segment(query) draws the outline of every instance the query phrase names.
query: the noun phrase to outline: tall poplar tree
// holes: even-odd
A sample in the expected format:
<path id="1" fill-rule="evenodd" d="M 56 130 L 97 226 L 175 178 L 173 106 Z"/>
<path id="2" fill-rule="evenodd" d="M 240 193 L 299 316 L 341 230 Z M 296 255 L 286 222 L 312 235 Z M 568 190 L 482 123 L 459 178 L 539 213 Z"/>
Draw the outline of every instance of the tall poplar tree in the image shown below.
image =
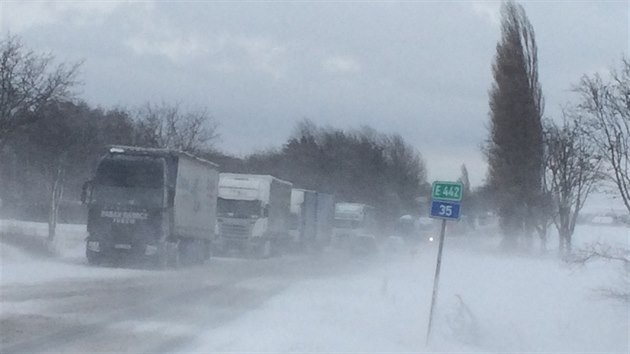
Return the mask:
<path id="1" fill-rule="evenodd" d="M 497 45 L 495 60 L 492 67 L 494 82 L 489 93 L 490 119 L 490 135 L 486 151 L 489 165 L 488 180 L 495 194 L 495 202 L 504 236 L 504 245 L 511 247 L 518 245 L 519 238 L 529 239 L 539 218 L 537 212 L 541 194 L 541 184 L 543 172 L 543 148 L 542 129 L 543 101 L 541 85 L 538 80 L 538 57 L 534 31 L 522 6 L 509 0 L 502 5 L 501 39 Z"/>

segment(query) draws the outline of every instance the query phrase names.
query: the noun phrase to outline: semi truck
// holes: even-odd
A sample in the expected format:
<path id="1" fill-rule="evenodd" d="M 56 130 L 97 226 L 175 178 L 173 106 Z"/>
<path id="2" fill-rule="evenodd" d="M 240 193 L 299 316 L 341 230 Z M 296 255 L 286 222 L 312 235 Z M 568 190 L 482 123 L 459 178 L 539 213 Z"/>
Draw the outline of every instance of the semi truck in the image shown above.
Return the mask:
<path id="1" fill-rule="evenodd" d="M 333 242 L 337 247 L 348 249 L 352 251 L 373 251 L 376 247 L 376 226 L 375 211 L 374 207 L 365 204 L 341 202 L 335 204 Z"/>
<path id="2" fill-rule="evenodd" d="M 267 175 L 221 173 L 219 182 L 218 207 L 217 213 L 218 223 L 218 235 L 215 246 L 216 251 L 221 254 L 225 254 L 235 250 L 245 254 L 265 258 L 270 257 L 288 246 L 289 240 L 289 219 L 292 183 Z"/>
<path id="3" fill-rule="evenodd" d="M 292 189 L 291 198 L 291 215 L 290 228 L 289 232 L 295 248 L 316 251 L 320 251 L 329 244 L 332 233 L 334 214 L 334 199 L 332 195 L 315 191 L 302 189 Z"/>
<path id="4" fill-rule="evenodd" d="M 84 184 L 82 198 L 88 209 L 86 251 L 87 260 L 93 264 L 130 258 L 152 261 L 160 267 L 177 266 L 184 264 L 201 263 L 210 256 L 211 243 L 215 236 L 219 174 L 217 165 L 188 153 L 169 149 L 157 149 L 126 146 L 110 146 L 97 164 L 93 179 Z"/>

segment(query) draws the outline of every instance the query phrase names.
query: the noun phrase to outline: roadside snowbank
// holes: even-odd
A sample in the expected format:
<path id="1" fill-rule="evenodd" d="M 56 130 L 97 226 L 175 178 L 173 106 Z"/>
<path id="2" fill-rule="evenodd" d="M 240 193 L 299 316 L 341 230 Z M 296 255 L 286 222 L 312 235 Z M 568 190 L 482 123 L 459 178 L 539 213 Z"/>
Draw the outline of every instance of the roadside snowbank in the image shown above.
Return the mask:
<path id="1" fill-rule="evenodd" d="M 89 267 L 85 258 L 85 238 L 86 234 L 85 225 L 58 224 L 55 247 L 59 257 L 53 257 L 38 256 L 21 248 L 0 241 L 0 284 L 3 286 L 15 284 L 33 284 L 71 278 L 110 278 L 141 275 L 143 270 Z M 47 233 L 47 224 L 12 220 L 0 220 L 0 233 L 13 234 L 28 238 L 45 240 Z"/>
<path id="2" fill-rule="evenodd" d="M 73 257 L 58 259 L 50 259 L 35 257 L 26 253 L 19 249 L 12 246 L 0 242 L 0 284 L 3 286 L 9 286 L 15 284 L 36 284 L 55 281 L 62 279 L 93 278 L 115 278 L 135 276 L 146 274 L 147 270 L 114 268 L 94 267 L 88 266 L 84 257 L 79 258 Z"/>
<path id="3" fill-rule="evenodd" d="M 10 220 L 0 219 L 0 231 L 1 241 L 6 238 L 7 243 L 15 243 L 25 248 L 32 253 L 43 253 L 47 246 L 46 242 L 48 235 L 48 223 L 34 222 L 8 219 Z M 87 235 L 86 225 L 82 224 L 58 224 L 56 230 L 56 237 L 53 245 L 55 253 L 62 258 L 84 256 L 85 239 Z"/>

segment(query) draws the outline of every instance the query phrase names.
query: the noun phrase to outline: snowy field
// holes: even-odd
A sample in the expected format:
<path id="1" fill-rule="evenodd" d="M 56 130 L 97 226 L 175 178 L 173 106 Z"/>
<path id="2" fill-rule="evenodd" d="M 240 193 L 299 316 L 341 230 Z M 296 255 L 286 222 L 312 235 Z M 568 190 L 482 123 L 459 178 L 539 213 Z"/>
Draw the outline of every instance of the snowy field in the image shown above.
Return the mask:
<path id="1" fill-rule="evenodd" d="M 630 290 L 622 275 L 629 270 L 612 261 L 595 260 L 582 266 L 569 264 L 560 260 L 555 249 L 557 241 L 551 236 L 548 251 L 506 255 L 498 251 L 499 237 L 482 232 L 463 236 L 447 235 L 444 250 L 439 295 L 430 343 L 425 344 L 438 242 L 422 244 L 419 249 L 382 252 L 372 260 L 366 259 L 365 271 L 343 272 L 338 275 L 287 280 L 286 289 L 258 306 L 219 326 L 194 329 L 194 340 L 187 341 L 181 352 L 319 352 L 497 352 L 533 352 L 628 353 L 630 349 L 630 310 L 628 304 L 602 295 L 602 289 Z M 131 279 L 153 273 L 145 270 L 89 267 L 83 257 L 85 229 L 82 225 L 61 225 L 59 233 L 61 256 L 57 259 L 42 259 L 27 254 L 15 247 L 1 244 L 0 286 L 43 284 L 64 279 Z M 630 249 L 630 229 L 622 226 L 579 225 L 573 239 L 577 250 L 595 242 Z M 45 224 L 6 222 L 0 224 L 2 231 L 23 229 L 44 238 L 46 234 Z"/>
<path id="2" fill-rule="evenodd" d="M 381 266 L 358 276 L 300 282 L 259 309 L 225 327 L 206 333 L 189 350 L 199 352 L 499 352 L 558 352 L 625 353 L 629 352 L 630 316 L 628 304 L 602 296 L 598 290 L 615 286 L 628 290 L 620 277 L 624 270 L 619 264 L 604 262 L 589 263 L 583 267 L 571 266 L 557 259 L 554 254 L 507 256 L 496 252 L 496 238 L 458 238 L 446 239 L 435 323 L 430 343 L 425 347 L 425 342 L 437 246 L 425 248 L 414 255 L 404 254 L 386 256 Z M 607 241 L 619 245 L 630 246 L 630 229 L 617 227 L 584 227 L 577 229 L 576 243 L 583 245 L 596 241 Z"/>
<path id="3" fill-rule="evenodd" d="M 580 215 L 587 214 L 605 215 L 610 214 L 627 214 L 627 210 L 624 205 L 618 192 L 614 191 L 615 186 L 609 186 L 604 188 L 608 191 L 607 192 L 593 193 L 588 196 L 587 202 L 582 209 Z"/>

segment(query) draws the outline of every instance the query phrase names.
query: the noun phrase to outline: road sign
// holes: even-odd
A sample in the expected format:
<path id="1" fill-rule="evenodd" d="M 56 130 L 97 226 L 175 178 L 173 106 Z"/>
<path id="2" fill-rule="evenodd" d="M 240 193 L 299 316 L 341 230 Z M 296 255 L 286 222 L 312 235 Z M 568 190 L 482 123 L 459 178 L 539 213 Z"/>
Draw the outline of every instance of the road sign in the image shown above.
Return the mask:
<path id="1" fill-rule="evenodd" d="M 450 220 L 458 220 L 460 217 L 460 208 L 461 204 L 457 202 L 453 202 L 438 200 L 432 200 L 431 204 L 431 208 L 430 217 L 443 219 Z"/>
<path id="2" fill-rule="evenodd" d="M 445 235 L 446 224 L 447 220 L 458 220 L 460 216 L 460 209 L 463 189 L 461 183 L 457 182 L 451 182 L 437 181 L 432 184 L 432 196 L 430 217 L 442 219 L 442 225 L 440 235 L 439 245 L 433 291 L 428 325 L 427 330 L 426 343 L 428 346 L 431 332 L 434 309 L 437 299 L 442 253 Z"/>
<path id="3" fill-rule="evenodd" d="M 435 199 L 458 202 L 462 200 L 462 184 L 458 182 L 451 182 L 437 181 L 432 183 L 432 199 L 436 200 Z"/>

